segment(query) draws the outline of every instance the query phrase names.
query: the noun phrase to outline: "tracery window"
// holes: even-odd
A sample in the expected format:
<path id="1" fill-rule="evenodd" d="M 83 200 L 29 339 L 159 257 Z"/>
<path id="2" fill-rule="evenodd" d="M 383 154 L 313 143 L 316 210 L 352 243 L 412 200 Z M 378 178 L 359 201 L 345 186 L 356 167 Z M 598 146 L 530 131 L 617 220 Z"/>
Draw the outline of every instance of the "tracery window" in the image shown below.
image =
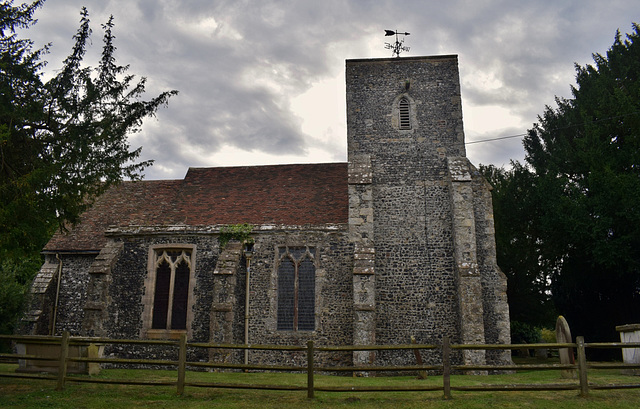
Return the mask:
<path id="1" fill-rule="evenodd" d="M 194 254 L 193 246 L 182 248 L 160 246 L 150 250 L 150 259 L 149 272 L 145 281 L 144 314 L 144 324 L 147 336 L 153 338 L 172 338 L 188 330 L 190 319 L 190 308 L 193 303 L 193 297 L 191 293 L 193 288 Z"/>
<path id="2" fill-rule="evenodd" d="M 156 272 L 156 282 L 154 294 L 152 329 L 186 329 L 186 322 L 188 293 L 191 264 L 191 253 L 187 250 L 164 250 L 156 254 L 156 260 L 155 264 Z"/>
<path id="3" fill-rule="evenodd" d="M 278 249 L 278 301 L 277 330 L 310 331 L 315 330 L 315 276 L 316 272 L 315 259 L 315 249 L 311 247 L 283 247 Z"/>
<path id="4" fill-rule="evenodd" d="M 402 97 L 399 101 L 398 105 L 399 121 L 399 129 L 404 130 L 412 129 L 411 128 L 410 105 L 409 101 L 406 97 Z"/>

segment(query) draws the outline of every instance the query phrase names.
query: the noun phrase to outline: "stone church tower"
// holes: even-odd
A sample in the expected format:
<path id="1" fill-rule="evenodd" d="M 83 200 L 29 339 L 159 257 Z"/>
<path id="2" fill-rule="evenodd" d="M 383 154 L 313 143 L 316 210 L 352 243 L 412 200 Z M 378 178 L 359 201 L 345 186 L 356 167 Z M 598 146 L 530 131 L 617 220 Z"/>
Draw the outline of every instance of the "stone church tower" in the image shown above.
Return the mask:
<path id="1" fill-rule="evenodd" d="M 457 57 L 449 56 L 347 60 L 346 67 L 349 203 L 349 237 L 354 246 L 353 294 L 354 300 L 354 344 L 407 344 L 414 336 L 418 343 L 440 344 L 444 335 L 463 344 L 510 343 L 508 307 L 506 297 L 506 279 L 495 263 L 495 244 L 490 186 L 466 158 Z M 507 363 L 510 359 L 509 354 L 466 350 L 463 359 L 466 363 Z M 364 351 L 353 356 L 356 365 L 374 362 L 401 363 L 401 356 L 391 353 L 373 353 Z"/>

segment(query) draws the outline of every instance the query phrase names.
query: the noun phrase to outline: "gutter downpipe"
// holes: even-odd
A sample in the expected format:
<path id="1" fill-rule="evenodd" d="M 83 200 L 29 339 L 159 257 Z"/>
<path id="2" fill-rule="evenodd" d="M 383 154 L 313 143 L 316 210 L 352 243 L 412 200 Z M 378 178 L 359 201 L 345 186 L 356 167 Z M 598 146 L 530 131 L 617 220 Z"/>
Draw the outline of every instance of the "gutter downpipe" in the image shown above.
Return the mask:
<path id="1" fill-rule="evenodd" d="M 59 253 L 56 253 L 55 256 L 58 261 L 59 261 L 57 273 L 57 284 L 56 293 L 53 312 L 52 323 L 49 335 L 53 336 L 55 333 L 55 329 L 57 318 L 57 313 L 61 283 L 62 267 L 62 261 L 60 257 L 59 258 Z"/>
<path id="2" fill-rule="evenodd" d="M 247 263 L 246 275 L 245 302 L 245 311 L 244 334 L 244 340 L 245 346 L 249 346 L 249 321 L 250 313 L 249 315 L 250 284 L 250 272 L 251 260 L 253 253 L 253 245 L 249 243 L 245 243 L 244 253 Z M 245 348 L 244 353 L 244 364 L 248 366 L 248 356 L 249 350 Z"/>

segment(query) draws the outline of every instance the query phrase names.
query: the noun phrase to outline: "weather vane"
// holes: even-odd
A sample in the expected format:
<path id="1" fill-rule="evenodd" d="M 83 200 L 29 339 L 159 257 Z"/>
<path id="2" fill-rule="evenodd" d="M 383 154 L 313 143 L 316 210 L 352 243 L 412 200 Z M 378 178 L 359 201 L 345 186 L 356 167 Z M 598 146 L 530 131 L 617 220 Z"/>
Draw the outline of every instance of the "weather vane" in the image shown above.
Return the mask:
<path id="1" fill-rule="evenodd" d="M 385 43 L 385 48 L 393 50 L 393 54 L 397 57 L 400 57 L 400 53 L 404 51 L 409 51 L 411 47 L 403 46 L 404 39 L 399 39 L 399 35 L 407 36 L 411 34 L 407 32 L 399 33 L 396 29 L 395 31 L 391 30 L 385 30 L 385 36 L 391 36 L 396 35 L 396 40 L 394 44 L 389 43 Z"/>

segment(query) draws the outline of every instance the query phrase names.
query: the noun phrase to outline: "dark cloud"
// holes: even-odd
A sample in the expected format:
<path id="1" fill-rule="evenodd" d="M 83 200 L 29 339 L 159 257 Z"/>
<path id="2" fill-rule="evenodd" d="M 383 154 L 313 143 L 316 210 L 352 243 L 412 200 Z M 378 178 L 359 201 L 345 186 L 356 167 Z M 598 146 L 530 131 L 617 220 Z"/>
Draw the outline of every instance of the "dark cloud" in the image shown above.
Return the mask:
<path id="1" fill-rule="evenodd" d="M 630 31 L 632 16 L 637 16 L 640 6 L 619 0 L 550 1 L 520 2 L 505 0 L 462 0 L 449 2 L 345 0 L 302 1 L 236 0 L 66 0 L 62 2 L 49 0 L 37 15 L 41 22 L 25 34 L 41 45 L 53 41 L 49 69 L 57 69 L 71 47 L 71 38 L 77 28 L 81 5 L 86 5 L 91 14 L 94 32 L 92 56 L 99 54 L 101 38 L 100 24 L 114 14 L 118 63 L 131 64 L 131 73 L 147 76 L 149 96 L 174 88 L 181 92 L 157 116 L 146 123 L 141 133 L 132 137 L 132 146 L 143 146 L 143 158 L 156 158 L 156 165 L 147 172 L 149 178 L 182 177 L 188 166 L 215 166 L 228 149 L 252 155 L 263 153 L 271 162 L 283 158 L 309 162 L 345 159 L 344 125 L 336 122 L 312 135 L 302 132 L 307 116 L 324 111 L 332 101 L 319 100 L 311 106 L 299 107 L 293 100 L 324 81 L 341 76 L 346 58 L 386 57 L 384 28 L 411 32 L 405 43 L 411 47 L 410 55 L 459 54 L 467 138 L 472 139 L 489 138 L 525 132 L 555 95 L 567 96 L 574 76 L 573 63 L 589 64 L 591 52 L 604 52 L 612 44 L 615 30 Z M 517 138 L 469 146 L 469 155 L 474 162 L 506 164 L 510 158 L 522 158 L 521 143 Z M 489 125 L 477 123 L 470 109 L 498 108 Z M 235 163 L 249 164 L 242 155 Z"/>

